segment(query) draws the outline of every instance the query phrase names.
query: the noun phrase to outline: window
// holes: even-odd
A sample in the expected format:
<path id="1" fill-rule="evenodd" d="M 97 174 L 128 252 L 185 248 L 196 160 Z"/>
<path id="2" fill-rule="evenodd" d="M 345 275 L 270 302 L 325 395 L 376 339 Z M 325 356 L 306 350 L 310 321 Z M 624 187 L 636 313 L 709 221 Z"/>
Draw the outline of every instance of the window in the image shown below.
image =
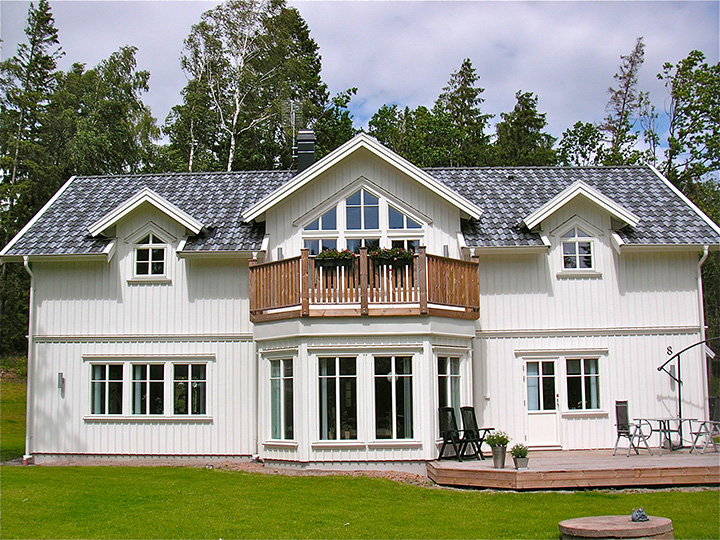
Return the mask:
<path id="1" fill-rule="evenodd" d="M 363 188 L 346 199 L 346 228 L 350 230 L 356 230 L 360 229 L 367 230 L 374 230 L 379 229 L 379 198 L 364 189 Z"/>
<path id="2" fill-rule="evenodd" d="M 391 206 L 388 206 L 388 213 L 389 229 L 420 229 L 421 225 L 405 215 Z"/>
<path id="3" fill-rule="evenodd" d="M 582 269 L 593 269 L 592 238 L 591 236 L 578 227 L 573 227 L 562 236 L 563 267 L 565 270 Z"/>
<path id="4" fill-rule="evenodd" d="M 164 411 L 164 364 L 132 364 L 132 414 L 151 414 L 162 415 Z"/>
<path id="5" fill-rule="evenodd" d="M 527 371 L 526 375 L 527 387 L 527 406 L 529 411 L 556 410 L 555 375 L 555 360 L 549 360 L 547 361 L 533 361 L 527 362 Z"/>
<path id="6" fill-rule="evenodd" d="M 165 276 L 166 243 L 151 232 L 136 243 L 135 254 L 135 276 Z"/>
<path id="7" fill-rule="evenodd" d="M 337 249 L 337 239 L 305 239 L 304 242 L 304 247 L 308 249 L 310 256 L 316 255 L 322 251 L 333 249 Z"/>
<path id="8" fill-rule="evenodd" d="M 374 357 L 375 409 L 375 434 L 377 439 L 409 439 L 413 437 L 413 404 L 412 381 L 412 358 L 407 356 Z"/>
<path id="9" fill-rule="evenodd" d="M 173 405 L 174 414 L 206 414 L 206 392 L 207 384 L 205 364 L 173 364 L 174 373 L 173 384 L 174 391 Z"/>
<path id="10" fill-rule="evenodd" d="M 337 230 L 337 214 L 336 207 L 333 207 L 319 218 L 314 220 L 313 222 L 306 226 L 304 230 L 308 231 L 327 230 Z"/>
<path id="11" fill-rule="evenodd" d="M 369 251 L 376 250 L 380 248 L 380 238 L 363 238 L 361 239 L 347 239 L 346 241 L 347 249 L 354 253 L 360 253 L 360 247 L 367 247 Z"/>
<path id="12" fill-rule="evenodd" d="M 319 358 L 319 421 L 320 431 L 319 435 L 321 440 L 354 440 L 358 439 L 357 404 L 357 382 L 356 359 L 352 357 L 340 357 L 336 358 Z"/>
<path id="13" fill-rule="evenodd" d="M 271 427 L 271 438 L 277 440 L 288 440 L 293 439 L 294 435 L 293 402 L 293 359 L 286 359 L 270 360 Z"/>
<path id="14" fill-rule="evenodd" d="M 438 357 L 438 407 L 453 407 L 455 410 L 456 418 L 460 419 L 460 405 L 461 401 L 460 390 L 460 358 L 446 357 Z"/>
<path id="15" fill-rule="evenodd" d="M 409 239 L 405 239 L 401 240 L 391 240 L 391 248 L 400 248 L 414 252 L 417 252 L 420 244 L 420 240 L 416 239 L 413 240 Z"/>
<path id="16" fill-rule="evenodd" d="M 91 367 L 91 414 L 122 414 L 123 364 L 93 364 Z"/>
<path id="17" fill-rule="evenodd" d="M 589 359 L 566 359 L 568 409 L 573 410 L 596 409 L 600 409 L 599 379 L 598 358 L 593 358 Z"/>

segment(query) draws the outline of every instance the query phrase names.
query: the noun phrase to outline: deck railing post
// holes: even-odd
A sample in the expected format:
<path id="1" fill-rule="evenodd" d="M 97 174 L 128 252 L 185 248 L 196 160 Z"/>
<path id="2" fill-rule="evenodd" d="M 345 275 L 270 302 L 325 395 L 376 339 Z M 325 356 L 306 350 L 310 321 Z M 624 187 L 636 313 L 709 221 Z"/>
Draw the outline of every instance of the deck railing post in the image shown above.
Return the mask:
<path id="1" fill-rule="evenodd" d="M 420 314 L 428 314 L 427 297 L 427 264 L 426 247 L 421 245 L 418 249 L 418 264 L 420 296 Z"/>
<path id="2" fill-rule="evenodd" d="M 249 260 L 249 288 L 250 306 L 258 306 L 259 302 L 257 295 L 256 280 L 253 269 L 257 264 L 257 258 L 253 258 Z M 251 312 L 251 319 L 253 314 Z"/>
<path id="3" fill-rule="evenodd" d="M 300 282 L 301 302 L 301 316 L 309 316 L 309 251 L 306 247 L 301 250 L 301 269 L 300 276 L 301 284 Z"/>
<path id="4" fill-rule="evenodd" d="M 361 315 L 368 315 L 368 296 L 369 292 L 368 279 L 368 251 L 367 247 L 360 247 L 359 269 L 360 275 L 359 277 L 360 281 L 360 293 Z"/>

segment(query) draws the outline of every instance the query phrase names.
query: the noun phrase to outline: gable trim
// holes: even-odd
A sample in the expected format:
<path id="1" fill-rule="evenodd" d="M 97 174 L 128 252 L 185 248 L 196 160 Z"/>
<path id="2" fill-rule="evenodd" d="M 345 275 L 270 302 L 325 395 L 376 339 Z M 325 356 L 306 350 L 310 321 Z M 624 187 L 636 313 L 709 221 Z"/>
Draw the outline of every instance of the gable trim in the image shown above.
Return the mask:
<path id="1" fill-rule="evenodd" d="M 62 194 L 78 176 L 72 176 L 46 203 L 36 215 L 32 218 L 30 220 L 0 252 L 0 258 L 4 257 L 7 253 L 15 244 L 42 216 L 47 210 Z"/>
<path id="2" fill-rule="evenodd" d="M 248 222 L 257 218 L 274 206 L 359 149 L 364 148 L 396 168 L 477 220 L 483 212 L 479 207 L 452 190 L 394 152 L 388 149 L 368 135 L 361 133 L 345 143 L 323 158 L 297 175 L 293 179 L 258 202 L 243 213 L 242 219 Z"/>
<path id="3" fill-rule="evenodd" d="M 149 203 L 157 209 L 187 228 L 195 234 L 197 234 L 203 229 L 204 225 L 179 208 L 148 188 L 144 188 L 135 195 L 118 206 L 94 223 L 88 229 L 90 235 L 94 237 L 98 235 L 144 203 Z"/>
<path id="4" fill-rule="evenodd" d="M 523 223 L 531 230 L 572 200 L 581 195 L 585 197 L 602 208 L 616 218 L 634 227 L 639 223 L 640 218 L 632 212 L 617 203 L 594 188 L 590 186 L 581 180 L 578 180 L 554 197 L 549 201 L 523 219 Z"/>

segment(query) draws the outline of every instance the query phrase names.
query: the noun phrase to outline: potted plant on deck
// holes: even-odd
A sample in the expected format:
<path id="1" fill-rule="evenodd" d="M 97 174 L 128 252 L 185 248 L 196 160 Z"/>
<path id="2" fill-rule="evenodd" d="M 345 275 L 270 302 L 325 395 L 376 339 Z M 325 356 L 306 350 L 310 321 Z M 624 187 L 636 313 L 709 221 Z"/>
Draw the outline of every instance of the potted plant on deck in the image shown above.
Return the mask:
<path id="1" fill-rule="evenodd" d="M 325 266 L 325 267 L 329 266 L 348 265 L 352 263 L 356 256 L 352 251 L 346 250 L 339 251 L 336 249 L 327 249 L 322 251 L 315 256 L 315 267 Z"/>
<path id="2" fill-rule="evenodd" d="M 413 251 L 402 248 L 380 248 L 382 249 L 373 250 L 368 253 L 368 255 L 376 265 L 387 264 L 391 264 L 395 266 L 410 264 L 412 262 L 414 255 Z"/>
<path id="3" fill-rule="evenodd" d="M 498 431 L 493 431 L 486 437 L 485 442 L 492 448 L 493 458 L 493 464 L 494 468 L 505 468 L 507 445 L 510 439 L 506 432 Z"/>
<path id="4" fill-rule="evenodd" d="M 510 452 L 513 457 L 515 468 L 519 470 L 523 470 L 528 468 L 528 448 L 525 444 L 517 443 L 510 450 Z"/>

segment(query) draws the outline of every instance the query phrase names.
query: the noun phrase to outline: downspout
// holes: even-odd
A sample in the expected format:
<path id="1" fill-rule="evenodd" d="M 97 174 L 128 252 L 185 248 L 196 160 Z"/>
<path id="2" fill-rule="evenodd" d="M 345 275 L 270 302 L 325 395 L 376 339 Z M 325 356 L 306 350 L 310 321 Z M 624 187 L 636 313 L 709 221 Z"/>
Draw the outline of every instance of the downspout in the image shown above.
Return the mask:
<path id="1" fill-rule="evenodd" d="M 700 336 L 701 342 L 706 339 L 704 308 L 702 278 L 702 267 L 709 255 L 709 245 L 705 245 L 703 248 L 703 253 L 698 263 L 698 282 L 699 312 Z M 708 404 L 708 380 L 707 359 L 703 348 L 702 357 L 702 363 L 703 367 L 702 372 L 702 402 L 703 406 L 702 407 L 709 415 L 709 411 L 706 407 Z"/>
<path id="2" fill-rule="evenodd" d="M 23 256 L 23 265 L 31 280 L 29 295 L 29 317 L 28 340 L 28 362 L 27 385 L 28 389 L 27 393 L 26 412 L 26 430 L 25 453 L 23 460 L 24 465 L 31 463 L 32 459 L 31 447 L 32 437 L 31 433 L 34 428 L 33 420 L 34 416 L 34 407 L 33 405 L 34 393 L 31 388 L 34 383 L 34 363 L 35 352 L 34 348 L 35 320 L 34 294 L 35 290 L 35 277 L 30 267 L 28 256 Z"/>

